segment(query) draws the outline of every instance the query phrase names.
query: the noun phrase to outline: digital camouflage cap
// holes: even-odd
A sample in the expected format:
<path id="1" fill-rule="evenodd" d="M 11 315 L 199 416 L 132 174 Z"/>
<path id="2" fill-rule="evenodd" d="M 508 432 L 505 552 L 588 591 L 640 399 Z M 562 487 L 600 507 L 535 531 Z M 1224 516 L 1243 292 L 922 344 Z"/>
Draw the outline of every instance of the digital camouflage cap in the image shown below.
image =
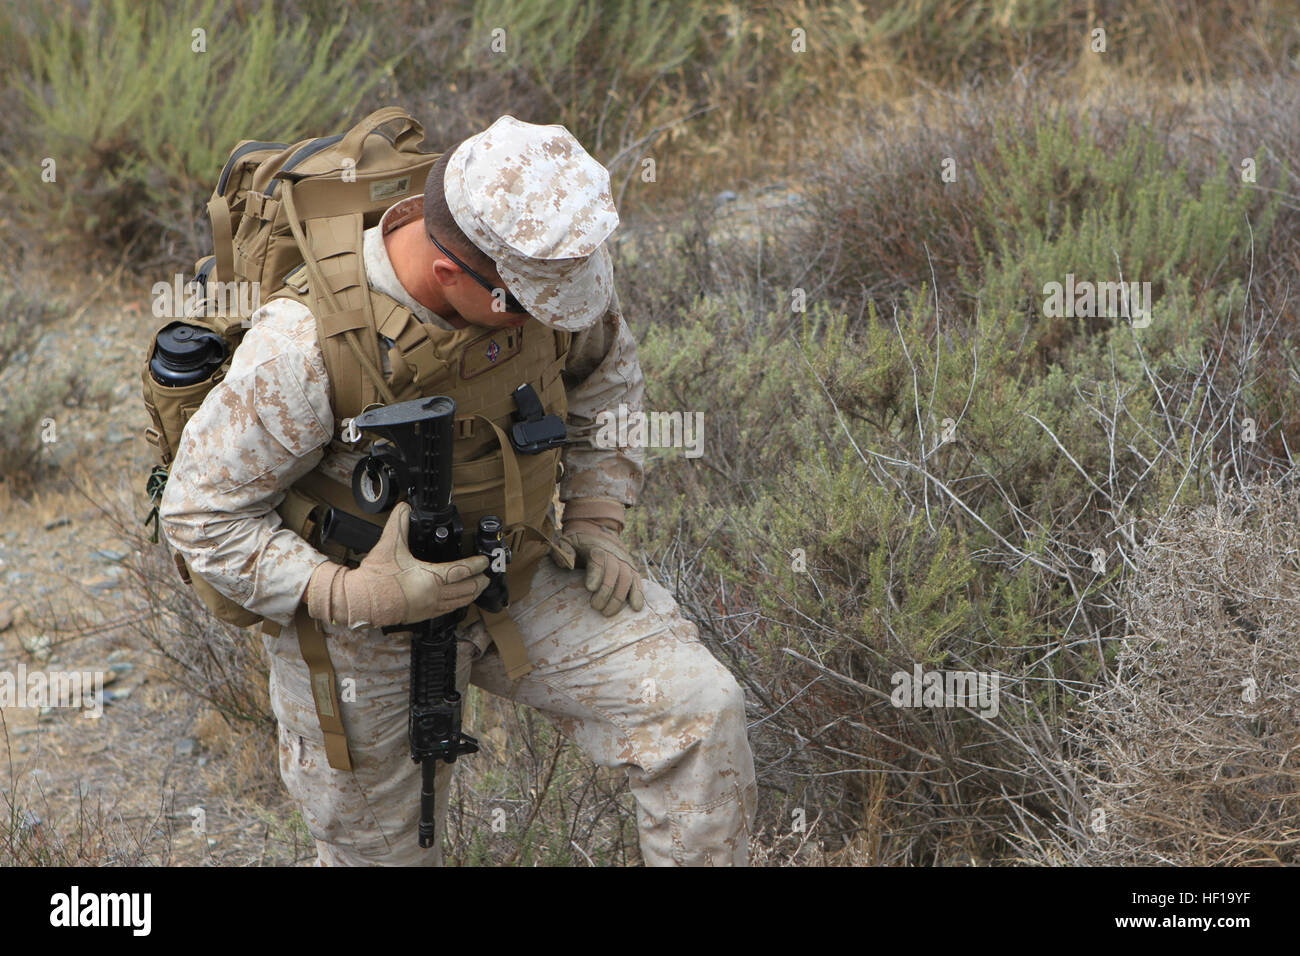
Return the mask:
<path id="1" fill-rule="evenodd" d="M 574 332 L 592 325 L 607 310 L 613 290 L 612 264 L 604 240 L 616 230 L 620 220 L 612 200 L 608 171 L 590 155 L 563 125 L 533 125 L 504 114 L 486 130 L 464 140 L 449 159 L 444 178 L 444 193 L 450 212 L 465 235 L 495 262 L 502 281 L 534 318 L 553 328 Z"/>

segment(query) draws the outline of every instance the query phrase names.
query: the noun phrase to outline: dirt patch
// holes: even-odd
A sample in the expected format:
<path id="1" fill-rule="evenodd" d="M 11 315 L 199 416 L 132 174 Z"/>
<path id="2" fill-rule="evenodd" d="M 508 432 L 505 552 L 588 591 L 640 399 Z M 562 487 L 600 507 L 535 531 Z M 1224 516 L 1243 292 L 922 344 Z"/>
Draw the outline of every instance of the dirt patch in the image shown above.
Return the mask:
<path id="1" fill-rule="evenodd" d="M 229 725 L 210 705 L 176 685 L 155 653 L 138 639 L 131 623 L 143 612 L 137 585 L 140 569 L 160 556 L 144 550 L 164 547 L 121 531 L 123 523 L 138 528 L 149 510 L 142 487 L 155 453 L 141 435 L 149 420 L 139 398 L 139 370 L 154 324 L 147 281 L 118 279 L 102 284 L 97 303 L 56 320 L 39 347 L 58 351 L 41 358 L 76 365 L 111 384 L 99 400 L 50 409 L 55 438 L 42 446 L 39 474 L 29 487 L 0 482 L 0 672 L 11 676 L 13 691 L 0 712 L 0 811 L 7 819 L 7 841 L 0 840 L 0 858 L 6 862 L 183 865 L 308 865 L 316 856 L 298 815 L 278 781 L 274 740 L 264 727 L 246 729 Z M 80 702 L 102 698 L 102 707 L 64 707 L 40 686 L 53 675 L 85 675 Z"/>

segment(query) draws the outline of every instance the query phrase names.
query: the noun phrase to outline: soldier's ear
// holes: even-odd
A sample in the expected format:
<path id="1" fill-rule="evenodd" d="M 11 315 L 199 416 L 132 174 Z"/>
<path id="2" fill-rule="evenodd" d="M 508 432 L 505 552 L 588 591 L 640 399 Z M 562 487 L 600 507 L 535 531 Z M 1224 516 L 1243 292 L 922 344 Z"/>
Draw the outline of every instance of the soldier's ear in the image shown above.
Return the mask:
<path id="1" fill-rule="evenodd" d="M 442 286 L 455 285 L 463 276 L 463 272 L 454 264 L 448 261 L 444 255 L 436 254 L 430 263 L 430 267 L 437 282 Z"/>

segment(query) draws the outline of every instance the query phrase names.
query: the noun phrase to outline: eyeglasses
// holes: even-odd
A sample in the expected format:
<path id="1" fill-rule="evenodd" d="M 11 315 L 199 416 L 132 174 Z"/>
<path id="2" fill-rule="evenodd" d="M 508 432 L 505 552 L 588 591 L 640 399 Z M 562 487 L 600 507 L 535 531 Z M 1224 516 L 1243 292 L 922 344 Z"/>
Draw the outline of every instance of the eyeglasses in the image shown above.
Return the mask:
<path id="1" fill-rule="evenodd" d="M 463 262 L 436 240 L 431 233 L 426 233 L 434 245 L 480 285 L 495 295 L 496 289 L 501 287 L 493 285 Z M 527 314 L 527 310 L 514 296 L 508 289 L 502 289 L 505 293 L 504 306 L 504 311 L 508 313 L 521 314 Z"/>

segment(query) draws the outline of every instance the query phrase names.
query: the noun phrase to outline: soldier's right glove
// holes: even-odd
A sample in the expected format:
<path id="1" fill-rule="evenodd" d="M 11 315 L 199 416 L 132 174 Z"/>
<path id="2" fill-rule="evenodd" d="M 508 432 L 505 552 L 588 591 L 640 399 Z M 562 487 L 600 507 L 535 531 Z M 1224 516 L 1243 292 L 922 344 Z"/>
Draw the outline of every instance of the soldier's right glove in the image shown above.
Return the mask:
<path id="1" fill-rule="evenodd" d="M 437 617 L 472 603 L 487 586 L 488 556 L 478 555 L 447 563 L 431 563 L 418 560 L 408 551 L 410 504 L 401 501 L 393 510 L 378 542 L 355 570 L 334 562 L 322 563 L 313 573 L 306 592 L 308 611 L 313 619 L 345 624 L 351 629 L 414 623 Z"/>

